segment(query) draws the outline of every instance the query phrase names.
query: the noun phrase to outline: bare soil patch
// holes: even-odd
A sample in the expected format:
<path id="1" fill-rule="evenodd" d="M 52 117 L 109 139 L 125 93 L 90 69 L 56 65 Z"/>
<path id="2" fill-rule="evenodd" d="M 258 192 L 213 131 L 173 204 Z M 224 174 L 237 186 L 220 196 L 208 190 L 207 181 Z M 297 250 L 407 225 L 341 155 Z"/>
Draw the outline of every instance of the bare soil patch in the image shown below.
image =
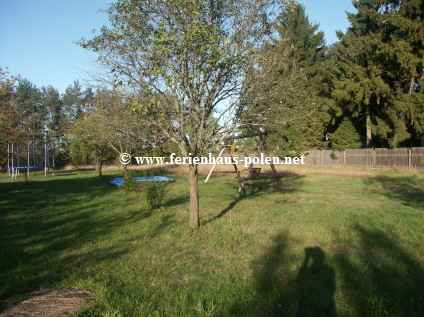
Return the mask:
<path id="1" fill-rule="evenodd" d="M 13 298 L 8 300 L 3 304 L 7 307 L 0 315 L 0 317 L 60 317 L 69 315 L 74 313 L 81 309 L 86 305 L 88 300 L 93 299 L 93 295 L 87 291 L 74 288 L 59 288 L 55 289 L 41 290 L 23 295 L 18 298 Z"/>

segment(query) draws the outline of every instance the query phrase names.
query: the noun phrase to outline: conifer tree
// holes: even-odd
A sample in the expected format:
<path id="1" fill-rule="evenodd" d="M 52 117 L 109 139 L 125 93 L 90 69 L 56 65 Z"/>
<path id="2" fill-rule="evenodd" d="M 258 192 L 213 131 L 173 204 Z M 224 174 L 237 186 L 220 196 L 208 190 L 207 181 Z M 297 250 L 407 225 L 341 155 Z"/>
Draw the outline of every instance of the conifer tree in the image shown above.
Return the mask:
<path id="1" fill-rule="evenodd" d="M 28 80 L 26 79 L 20 79 L 17 86 L 14 97 L 13 105 L 16 111 L 17 125 L 21 127 L 20 139 L 27 141 L 30 139 L 36 139 L 43 135 L 43 128 L 44 130 L 43 120 L 41 98 L 41 90 Z"/>
<path id="2" fill-rule="evenodd" d="M 330 138 L 331 148 L 339 151 L 347 149 L 356 149 L 361 147 L 361 140 L 360 136 L 353 125 L 351 121 L 346 118 L 339 126 L 335 132 L 330 134 Z"/>
<path id="3" fill-rule="evenodd" d="M 395 146 L 405 138 L 404 145 L 412 146 L 417 145 L 424 145 L 423 141 L 424 131 L 424 80 L 423 76 L 424 62 L 424 1 L 420 0 L 410 0 L 408 1 L 397 1 L 390 7 L 391 13 L 385 24 L 386 28 L 386 36 L 392 39 L 390 47 L 388 46 L 389 51 L 390 63 L 385 64 L 389 67 L 388 75 L 393 93 L 394 107 L 397 111 L 399 120 L 393 129 L 404 137 L 397 138 L 395 135 L 390 145 Z"/>
<path id="4" fill-rule="evenodd" d="M 341 109 L 341 115 L 351 117 L 364 128 L 361 131 L 365 136 L 367 146 L 387 146 L 396 147 L 401 142 L 411 138 L 411 134 L 419 134 L 423 127 L 422 106 L 422 93 L 423 43 L 422 1 L 405 1 L 360 0 L 352 2 L 358 13 L 348 15 L 351 25 L 345 34 L 338 32 L 339 41 L 334 48 L 334 54 L 339 72 L 333 95 Z"/>
<path id="5" fill-rule="evenodd" d="M 319 148 L 324 147 L 323 138 L 325 128 L 325 122 L 328 121 L 327 109 L 329 101 L 326 97 L 330 89 L 330 81 L 325 71 L 326 63 L 326 49 L 323 32 L 318 32 L 318 25 L 310 23 L 303 6 L 298 4 L 286 9 L 279 18 L 277 29 L 279 35 L 273 41 L 267 44 L 259 54 L 257 70 L 252 70 L 250 76 L 254 79 L 254 83 L 245 101 L 249 104 L 244 117 L 245 125 L 255 128 L 272 131 L 269 140 L 273 148 L 277 149 L 278 154 L 283 155 L 291 151 L 297 152 L 304 149 Z"/>

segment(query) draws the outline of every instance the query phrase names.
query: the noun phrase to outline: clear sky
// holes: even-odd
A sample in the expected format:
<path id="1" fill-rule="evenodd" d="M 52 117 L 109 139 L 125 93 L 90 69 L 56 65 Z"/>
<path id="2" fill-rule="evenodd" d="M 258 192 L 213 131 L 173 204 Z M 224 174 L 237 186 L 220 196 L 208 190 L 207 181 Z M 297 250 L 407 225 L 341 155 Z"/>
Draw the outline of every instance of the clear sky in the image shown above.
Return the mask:
<path id="1" fill-rule="evenodd" d="M 7 65 L 12 75 L 20 75 L 29 80 L 39 87 L 51 85 L 63 93 L 68 85 L 78 78 L 83 85 L 86 77 L 83 70 L 88 71 L 94 68 L 93 64 L 96 56 L 74 43 L 82 38 L 92 36 L 91 30 L 99 28 L 108 23 L 107 16 L 98 10 L 108 8 L 109 0 L 0 0 L 0 67 L 4 69 Z M 351 0 L 300 0 L 299 2 L 305 5 L 307 13 L 311 21 L 319 23 L 321 28 L 325 33 L 328 44 L 337 41 L 335 30 L 346 30 L 349 24 L 346 17 L 345 11 L 354 12 Z"/>

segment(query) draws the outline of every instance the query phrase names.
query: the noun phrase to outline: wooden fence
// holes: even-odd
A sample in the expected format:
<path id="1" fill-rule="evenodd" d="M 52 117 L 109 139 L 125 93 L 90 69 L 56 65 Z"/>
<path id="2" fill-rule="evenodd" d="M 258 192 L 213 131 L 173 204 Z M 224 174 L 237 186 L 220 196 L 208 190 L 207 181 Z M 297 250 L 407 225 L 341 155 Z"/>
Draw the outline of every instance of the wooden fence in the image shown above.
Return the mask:
<path id="1" fill-rule="evenodd" d="M 305 165 L 322 166 L 350 166 L 373 167 L 395 167 L 418 168 L 424 168 L 424 147 L 416 147 L 412 148 L 396 148 L 392 149 L 388 148 L 362 149 L 352 149 L 343 151 L 321 150 L 311 150 L 306 152 Z"/>

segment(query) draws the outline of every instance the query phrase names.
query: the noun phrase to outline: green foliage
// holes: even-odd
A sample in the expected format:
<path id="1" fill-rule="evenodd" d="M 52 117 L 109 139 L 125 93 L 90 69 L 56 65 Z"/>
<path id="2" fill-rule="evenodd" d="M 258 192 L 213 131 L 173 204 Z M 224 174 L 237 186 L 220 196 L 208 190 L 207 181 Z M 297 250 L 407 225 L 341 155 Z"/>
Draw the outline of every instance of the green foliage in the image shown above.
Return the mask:
<path id="1" fill-rule="evenodd" d="M 361 139 L 360 135 L 356 130 L 351 121 L 346 119 L 339 126 L 335 132 L 330 134 L 330 139 L 331 149 L 339 151 L 347 149 L 356 149 L 361 148 Z"/>
<path id="2" fill-rule="evenodd" d="M 122 189 L 127 192 L 136 192 L 141 191 L 141 185 L 140 183 L 135 181 L 134 178 L 135 176 L 133 172 L 131 171 L 128 172 L 128 177 L 126 178 L 124 178 L 124 183 L 123 181 Z"/>
<path id="3" fill-rule="evenodd" d="M 13 105 L 15 94 L 15 90 L 18 82 L 18 78 L 10 76 L 8 71 L 4 69 L 0 68 L 0 145 L 2 149 L 10 142 L 16 140 L 17 136 L 22 132 L 18 124 L 19 115 L 17 110 Z M 4 161 L 5 157 L 4 153 L 0 153 L 0 160 Z"/>
<path id="4" fill-rule="evenodd" d="M 116 158 L 116 153 L 102 140 L 100 133 L 102 131 L 93 131 L 86 128 L 92 125 L 95 116 L 88 114 L 86 116 L 79 119 L 74 122 L 71 127 L 68 134 L 68 148 L 70 156 L 74 163 L 78 165 L 83 164 L 88 164 L 85 162 L 97 163 L 110 161 Z"/>
<path id="5" fill-rule="evenodd" d="M 141 187 L 145 194 L 146 206 L 151 210 L 156 209 L 162 206 L 165 198 L 169 190 L 169 184 L 166 182 L 156 182 L 146 181 L 141 183 L 140 182 Z M 146 179 L 153 176 L 153 173 L 144 172 L 144 178 Z"/>
<path id="6" fill-rule="evenodd" d="M 169 190 L 168 185 L 169 187 L 169 184 L 165 182 L 151 182 L 147 181 L 142 183 L 142 188 L 145 193 L 146 203 L 147 207 L 150 209 L 156 209 L 162 206 L 165 198 Z"/>
<path id="7" fill-rule="evenodd" d="M 116 79 L 116 83 L 125 89 L 140 92 L 130 106 L 132 112 L 146 119 L 145 125 L 152 127 L 155 133 L 163 135 L 180 147 L 181 152 L 198 154 L 213 146 L 217 135 L 223 132 L 220 119 L 224 114 L 233 113 L 240 114 L 239 103 L 231 101 L 227 107 L 217 107 L 222 101 L 239 96 L 242 92 L 245 74 L 252 62 L 254 50 L 262 45 L 264 40 L 271 32 L 276 16 L 286 4 L 294 1 L 276 0 L 245 0 L 213 1 L 169 0 L 135 1 L 119 0 L 112 4 L 108 10 L 111 27 L 103 27 L 98 35 L 91 39 L 82 39 L 80 45 L 99 54 L 99 62 L 109 68 Z"/>
<path id="8" fill-rule="evenodd" d="M 338 157 L 336 153 L 337 152 L 332 151 L 330 155 L 331 158 L 335 160 L 339 158 Z"/>
<path id="9" fill-rule="evenodd" d="M 123 187 L 121 188 L 127 192 L 143 192 L 146 205 L 146 207 L 150 210 L 156 209 L 161 207 L 167 194 L 169 191 L 169 184 L 166 182 L 158 182 L 150 181 L 138 182 L 134 180 L 134 178 L 140 176 L 140 173 L 136 171 L 128 171 L 128 178 L 124 179 Z M 146 172 L 142 174 L 145 179 L 154 175 Z"/>
<path id="10" fill-rule="evenodd" d="M 243 116 L 243 124 L 253 130 L 260 128 L 269 131 L 268 149 L 279 155 L 286 155 L 308 149 L 321 148 L 326 147 L 323 138 L 326 129 L 326 125 L 330 119 L 328 113 L 330 81 L 326 67 L 327 60 L 326 55 L 327 50 L 324 40 L 324 34 L 318 31 L 318 26 L 310 23 L 302 5 L 296 5 L 283 11 L 279 17 L 277 25 L 278 37 L 269 43 L 257 53 L 257 66 L 250 71 L 248 78 L 252 81 L 250 88 L 243 101 L 247 108 Z"/>
<path id="11" fill-rule="evenodd" d="M 63 109 L 66 121 L 70 124 L 83 116 L 84 111 L 88 110 L 93 104 L 94 100 L 94 94 L 90 88 L 83 90 L 78 80 L 74 81 L 73 85 L 69 85 L 66 89 L 62 99 L 63 105 Z"/>
<path id="12" fill-rule="evenodd" d="M 76 140 L 69 144 L 67 147 L 68 152 L 72 162 L 75 165 L 82 165 L 96 163 L 92 161 L 91 153 L 93 149 L 87 141 L 80 139 L 81 140 Z"/>
<path id="13" fill-rule="evenodd" d="M 360 0 L 353 3 L 358 13 L 347 15 L 352 25 L 345 34 L 338 33 L 340 40 L 333 48 L 338 75 L 334 85 L 333 95 L 340 109 L 337 115 L 352 117 L 356 125 L 363 125 L 362 131 L 367 135 L 367 143 L 379 146 L 417 145 L 424 126 L 423 115 L 424 111 L 423 102 L 423 71 L 424 67 L 423 50 L 424 29 L 422 23 L 424 12 L 422 1 L 402 1 Z"/>

